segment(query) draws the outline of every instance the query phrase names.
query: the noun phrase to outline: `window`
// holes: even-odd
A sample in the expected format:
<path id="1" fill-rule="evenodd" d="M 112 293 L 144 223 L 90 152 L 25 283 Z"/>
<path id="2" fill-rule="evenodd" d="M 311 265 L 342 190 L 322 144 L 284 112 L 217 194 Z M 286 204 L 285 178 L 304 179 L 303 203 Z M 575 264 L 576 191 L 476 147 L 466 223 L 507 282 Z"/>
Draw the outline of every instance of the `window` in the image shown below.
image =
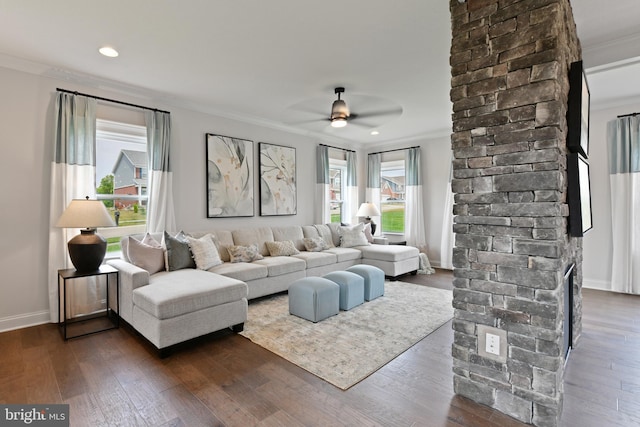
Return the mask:
<path id="1" fill-rule="evenodd" d="M 405 167 L 404 160 L 381 161 L 381 182 L 380 186 L 381 204 L 381 231 L 387 233 L 404 233 L 405 203 Z"/>
<path id="2" fill-rule="evenodd" d="M 145 232 L 146 226 L 147 184 L 147 171 L 148 167 L 146 127 L 97 119 L 96 124 L 96 192 L 98 199 L 102 200 L 118 227 L 101 229 L 100 232 L 108 241 L 107 258 L 119 256 L 120 249 L 120 238 L 128 234 Z"/>
<path id="3" fill-rule="evenodd" d="M 346 174 L 346 162 L 341 160 L 330 158 L 329 162 L 330 166 L 329 172 L 330 178 L 330 203 L 331 223 L 338 223 L 342 222 L 343 215 L 345 188 L 344 189 Z"/>

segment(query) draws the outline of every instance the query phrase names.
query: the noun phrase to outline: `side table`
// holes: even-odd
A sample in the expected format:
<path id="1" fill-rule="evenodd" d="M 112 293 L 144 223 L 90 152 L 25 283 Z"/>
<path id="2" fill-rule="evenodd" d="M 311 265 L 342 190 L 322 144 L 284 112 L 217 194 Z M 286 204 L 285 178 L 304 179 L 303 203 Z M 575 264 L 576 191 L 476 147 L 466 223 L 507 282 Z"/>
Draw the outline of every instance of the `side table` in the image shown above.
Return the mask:
<path id="1" fill-rule="evenodd" d="M 108 265 L 101 265 L 98 270 L 87 272 L 79 272 L 74 269 L 58 269 L 58 313 L 63 315 L 59 324 L 60 324 L 62 336 L 66 340 L 95 333 L 117 328 L 119 327 L 119 271 L 115 268 Z M 67 317 L 68 286 L 73 287 L 73 279 L 95 277 L 99 280 L 106 279 L 106 293 L 105 297 L 106 305 L 106 309 L 97 313 L 82 315 L 69 319 Z M 115 302 L 111 297 L 114 288 L 111 286 L 112 279 L 115 279 Z M 74 331 L 77 333 L 70 335 Z"/>

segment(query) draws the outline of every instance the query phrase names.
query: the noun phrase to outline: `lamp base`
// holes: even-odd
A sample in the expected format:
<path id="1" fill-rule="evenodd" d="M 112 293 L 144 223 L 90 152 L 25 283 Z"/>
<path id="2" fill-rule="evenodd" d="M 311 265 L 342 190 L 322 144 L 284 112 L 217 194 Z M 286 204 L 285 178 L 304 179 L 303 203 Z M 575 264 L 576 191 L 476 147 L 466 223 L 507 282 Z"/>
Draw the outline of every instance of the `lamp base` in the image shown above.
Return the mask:
<path id="1" fill-rule="evenodd" d="M 78 272 L 88 272 L 98 270 L 106 254 L 107 242 L 103 237 L 96 233 L 96 229 L 83 229 L 80 234 L 69 240 L 68 245 L 69 255 L 74 266 Z"/>

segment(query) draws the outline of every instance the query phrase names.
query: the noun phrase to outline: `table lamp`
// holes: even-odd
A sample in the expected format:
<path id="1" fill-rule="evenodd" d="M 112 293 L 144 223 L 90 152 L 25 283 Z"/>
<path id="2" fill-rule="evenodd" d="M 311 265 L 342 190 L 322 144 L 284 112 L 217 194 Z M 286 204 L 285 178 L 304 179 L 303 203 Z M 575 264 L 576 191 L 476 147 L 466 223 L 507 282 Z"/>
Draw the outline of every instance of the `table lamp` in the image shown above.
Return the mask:
<path id="1" fill-rule="evenodd" d="M 372 234 L 375 234 L 376 228 L 376 224 L 372 221 L 371 216 L 380 216 L 381 214 L 377 206 L 374 203 L 366 202 L 362 203 L 355 216 L 361 217 L 365 217 L 366 222 L 371 223 L 371 230 Z"/>
<path id="2" fill-rule="evenodd" d="M 106 253 L 107 242 L 103 237 L 96 233 L 96 227 L 113 227 L 115 225 L 102 201 L 96 200 L 90 200 L 87 195 L 86 199 L 76 199 L 72 200 L 57 222 L 56 227 L 65 228 L 82 228 L 81 233 L 68 241 L 68 247 L 69 255 L 73 264 L 78 272 L 88 272 L 98 270 L 103 260 Z"/>

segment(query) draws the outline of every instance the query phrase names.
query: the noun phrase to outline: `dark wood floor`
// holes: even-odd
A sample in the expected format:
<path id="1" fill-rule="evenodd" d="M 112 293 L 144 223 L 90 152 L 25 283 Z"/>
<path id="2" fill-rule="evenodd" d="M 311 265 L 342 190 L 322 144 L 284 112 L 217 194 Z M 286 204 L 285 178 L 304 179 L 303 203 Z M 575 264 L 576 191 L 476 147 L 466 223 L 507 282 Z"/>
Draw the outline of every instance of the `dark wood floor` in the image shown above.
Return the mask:
<path id="1" fill-rule="evenodd" d="M 188 344 L 165 359 L 158 359 L 152 349 L 126 327 L 64 342 L 54 325 L 43 325 L 0 334 L 0 403 L 69 403 L 72 426 L 333 426 L 525 426 L 502 414 L 453 394 L 451 371 L 452 330 L 449 322 L 377 372 L 347 391 L 340 390 L 241 337 L 230 333 L 222 333 Z M 572 353 L 565 376 L 565 400 L 562 426 L 640 426 L 640 297 L 585 290 L 583 333 L 579 344 Z M 450 272 L 438 271 L 437 275 L 408 277 L 406 281 L 451 289 Z"/>

